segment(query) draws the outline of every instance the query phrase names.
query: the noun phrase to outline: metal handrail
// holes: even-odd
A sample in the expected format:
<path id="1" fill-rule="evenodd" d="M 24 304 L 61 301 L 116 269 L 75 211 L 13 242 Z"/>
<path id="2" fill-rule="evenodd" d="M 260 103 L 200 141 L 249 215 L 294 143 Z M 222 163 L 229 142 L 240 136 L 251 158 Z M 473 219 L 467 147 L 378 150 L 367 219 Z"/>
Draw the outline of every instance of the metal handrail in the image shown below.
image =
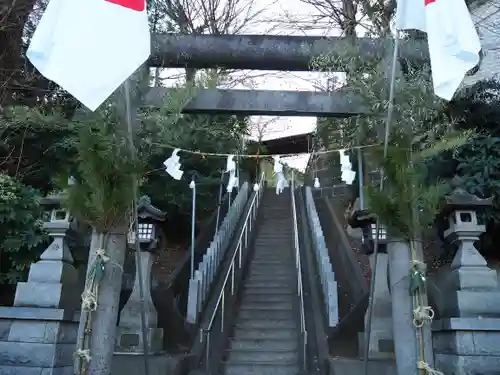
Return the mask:
<path id="1" fill-rule="evenodd" d="M 230 266 L 225 275 L 221 290 L 219 294 L 212 314 L 206 326 L 201 328 L 200 342 L 206 337 L 205 356 L 206 365 L 208 369 L 209 367 L 210 335 L 220 307 L 221 315 L 221 332 L 223 332 L 224 326 L 225 290 L 230 279 L 231 281 L 231 295 L 234 295 L 236 262 L 240 270 L 242 266 L 242 253 L 248 246 L 248 240 L 249 234 L 252 230 L 252 224 L 256 218 L 257 212 L 261 199 L 264 188 L 264 173 L 262 173 L 258 186 L 258 190 L 253 198 L 245 218 L 244 223 L 237 242 L 236 249 L 231 259 Z"/>
<path id="2" fill-rule="evenodd" d="M 297 278 L 297 292 L 300 299 L 300 324 L 301 332 L 303 340 L 303 362 L 304 370 L 306 370 L 307 364 L 306 357 L 307 335 L 307 331 L 305 323 L 305 317 L 304 296 L 302 274 L 302 267 L 300 253 L 299 236 L 298 229 L 297 214 L 295 198 L 295 188 L 294 173 L 292 169 L 292 175 L 290 189 L 292 210 L 293 222 L 294 248 L 296 264 Z"/>

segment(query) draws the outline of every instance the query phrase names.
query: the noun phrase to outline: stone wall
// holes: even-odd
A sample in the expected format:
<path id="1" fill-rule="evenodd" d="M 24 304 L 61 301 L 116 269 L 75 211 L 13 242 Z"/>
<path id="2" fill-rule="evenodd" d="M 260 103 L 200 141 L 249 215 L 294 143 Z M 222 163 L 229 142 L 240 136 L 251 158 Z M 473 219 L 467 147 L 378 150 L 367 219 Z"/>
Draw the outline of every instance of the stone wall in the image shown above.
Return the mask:
<path id="1" fill-rule="evenodd" d="M 73 375 L 73 357 L 76 347 L 76 340 L 78 324 L 78 317 L 66 316 L 63 310 L 55 309 L 44 309 L 43 314 L 39 314 L 41 309 L 16 307 L 18 308 L 0 308 L 0 375 Z"/>

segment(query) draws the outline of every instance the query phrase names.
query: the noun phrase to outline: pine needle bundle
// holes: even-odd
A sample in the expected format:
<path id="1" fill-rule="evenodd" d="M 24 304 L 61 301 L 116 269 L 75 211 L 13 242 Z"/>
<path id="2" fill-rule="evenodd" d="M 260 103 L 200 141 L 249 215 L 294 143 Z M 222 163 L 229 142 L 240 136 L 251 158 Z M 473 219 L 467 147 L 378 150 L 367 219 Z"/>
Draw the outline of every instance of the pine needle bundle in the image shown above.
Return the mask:
<path id="1" fill-rule="evenodd" d="M 73 215 L 89 224 L 99 232 L 104 233 L 126 221 L 133 199 L 133 180 L 140 168 L 139 164 L 133 160 L 129 149 L 125 132 L 119 129 L 118 117 L 112 111 L 105 111 L 91 116 L 78 124 L 75 138 L 71 142 L 76 151 L 76 156 L 74 163 L 76 167 L 75 176 L 76 183 L 68 188 L 68 208 Z"/>

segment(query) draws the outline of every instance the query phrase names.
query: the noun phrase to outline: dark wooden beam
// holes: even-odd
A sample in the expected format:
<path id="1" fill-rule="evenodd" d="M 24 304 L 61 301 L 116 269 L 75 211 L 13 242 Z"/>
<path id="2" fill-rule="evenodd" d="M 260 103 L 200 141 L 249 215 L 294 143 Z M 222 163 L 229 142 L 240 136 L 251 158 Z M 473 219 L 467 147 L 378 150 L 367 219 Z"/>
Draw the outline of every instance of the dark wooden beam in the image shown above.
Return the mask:
<path id="1" fill-rule="evenodd" d="M 291 136 L 265 140 L 261 141 L 260 144 L 265 147 L 266 151 L 263 155 L 269 154 L 270 155 L 277 155 L 275 154 L 284 155 L 306 153 L 310 152 L 310 148 L 312 140 L 314 133 L 310 132 Z"/>
<path id="2" fill-rule="evenodd" d="M 392 41 L 379 38 L 358 38 L 354 40 L 349 38 L 335 37 L 289 36 L 255 35 L 223 35 L 219 36 L 203 35 L 156 34 L 152 35 L 152 54 L 149 62 L 150 66 L 160 67 L 197 68 L 209 68 L 220 67 L 231 69 L 275 70 L 288 71 L 310 71 L 312 58 L 328 53 L 334 53 L 340 56 L 347 50 L 355 48 L 358 54 L 367 59 L 374 58 L 382 58 L 393 45 Z M 400 43 L 400 57 L 415 61 L 420 61 L 428 58 L 428 49 L 425 41 L 419 40 L 411 40 Z"/>
<path id="3" fill-rule="evenodd" d="M 285 116 L 337 117 L 346 117 L 367 113 L 360 105 L 359 100 L 345 92 L 317 92 L 295 91 L 241 90 L 228 90 L 206 89 L 199 91 L 193 99 L 184 108 L 183 113 L 192 114 L 233 114 L 245 116 L 254 115 Z M 145 105 L 150 106 L 161 106 L 164 102 L 167 91 L 173 89 L 159 88 L 151 88 L 145 98 Z"/>

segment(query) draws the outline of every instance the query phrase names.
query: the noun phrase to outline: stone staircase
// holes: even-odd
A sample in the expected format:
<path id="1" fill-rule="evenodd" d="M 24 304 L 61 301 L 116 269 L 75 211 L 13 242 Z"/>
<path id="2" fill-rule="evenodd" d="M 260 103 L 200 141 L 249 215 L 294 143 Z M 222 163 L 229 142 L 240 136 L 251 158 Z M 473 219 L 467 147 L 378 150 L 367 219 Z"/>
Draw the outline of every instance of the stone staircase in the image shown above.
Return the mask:
<path id="1" fill-rule="evenodd" d="M 288 188 L 278 197 L 273 190 L 269 189 L 264 192 L 257 223 L 253 254 L 243 286 L 242 296 L 223 365 L 223 373 L 227 375 L 293 375 L 299 373 L 299 326 L 298 313 L 296 309 L 297 289 L 296 285 L 297 281 L 292 242 L 293 235 L 290 193 Z"/>

